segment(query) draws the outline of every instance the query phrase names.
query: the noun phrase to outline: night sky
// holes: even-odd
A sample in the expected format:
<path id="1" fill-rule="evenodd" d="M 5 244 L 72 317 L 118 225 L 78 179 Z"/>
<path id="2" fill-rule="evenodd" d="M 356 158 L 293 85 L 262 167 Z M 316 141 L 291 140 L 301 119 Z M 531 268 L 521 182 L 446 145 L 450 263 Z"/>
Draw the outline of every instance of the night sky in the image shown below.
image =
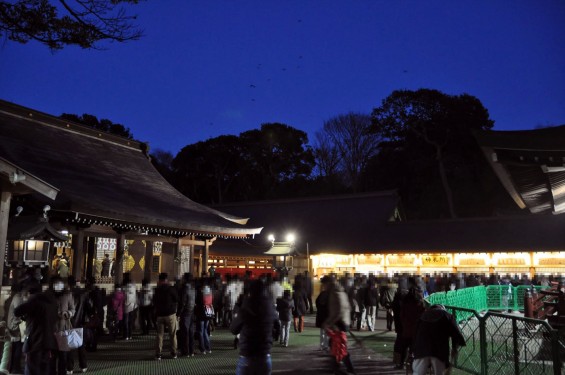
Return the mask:
<path id="1" fill-rule="evenodd" d="M 565 124 L 565 1 L 305 1 L 217 1 L 149 0 L 129 10 L 138 14 L 138 24 L 146 34 L 141 40 L 127 43 L 102 44 L 107 50 L 84 50 L 72 46 L 55 52 L 33 41 L 25 45 L 3 40 L 0 46 L 0 98 L 55 115 L 89 113 L 127 126 L 138 140 L 149 142 L 152 149 L 159 148 L 176 154 L 183 146 L 223 134 L 238 134 L 267 122 L 280 122 L 308 132 L 311 143 L 326 119 L 351 111 L 368 113 L 395 89 L 433 88 L 451 94 L 469 93 L 480 99 L 495 122 L 495 130 L 532 129 L 541 126 Z"/>

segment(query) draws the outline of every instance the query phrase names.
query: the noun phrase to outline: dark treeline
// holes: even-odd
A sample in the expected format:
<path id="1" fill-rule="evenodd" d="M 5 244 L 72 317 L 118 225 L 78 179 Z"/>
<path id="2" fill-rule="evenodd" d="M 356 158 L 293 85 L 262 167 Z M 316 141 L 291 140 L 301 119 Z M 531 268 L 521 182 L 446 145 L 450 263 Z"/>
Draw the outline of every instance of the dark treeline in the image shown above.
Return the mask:
<path id="1" fill-rule="evenodd" d="M 480 100 L 468 94 L 450 95 L 432 89 L 421 89 L 416 91 L 400 90 L 393 92 L 368 114 L 360 113 L 341 114 L 326 120 L 310 145 L 307 133 L 287 125 L 278 123 L 265 123 L 258 129 L 246 131 L 238 135 L 224 135 L 185 146 L 177 155 L 159 149 L 152 152 L 152 162 L 164 177 L 181 192 L 193 200 L 205 204 L 299 197 L 396 189 L 399 193 L 405 214 L 408 219 L 425 219 L 488 216 L 519 213 L 517 209 L 489 166 L 473 135 L 473 131 L 492 129 L 494 122 Z M 111 126 L 107 131 L 125 130 L 127 138 L 132 136 L 128 129 L 120 125 L 123 129 Z M 84 115 L 78 120 L 95 116 Z M 98 123 L 110 124 L 107 119 Z"/>

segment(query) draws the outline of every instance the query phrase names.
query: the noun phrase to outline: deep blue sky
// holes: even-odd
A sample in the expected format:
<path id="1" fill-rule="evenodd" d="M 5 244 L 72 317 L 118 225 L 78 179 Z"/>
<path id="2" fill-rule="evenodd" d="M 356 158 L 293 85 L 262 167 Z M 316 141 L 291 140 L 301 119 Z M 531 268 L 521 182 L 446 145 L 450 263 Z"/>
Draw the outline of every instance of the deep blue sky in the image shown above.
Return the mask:
<path id="1" fill-rule="evenodd" d="M 160 148 L 176 154 L 183 146 L 223 134 L 235 134 L 258 127 L 264 122 L 282 122 L 307 132 L 312 143 L 315 134 L 330 117 L 351 111 L 368 113 L 395 89 L 434 88 L 450 94 L 467 93 L 478 97 L 489 111 L 497 129 L 530 129 L 539 126 L 565 124 L 565 1 L 556 0 L 542 1 L 306 1 L 217 1 L 149 0 L 132 8 L 146 34 L 141 40 L 124 44 L 112 43 L 103 51 L 69 47 L 54 53 L 36 43 L 22 45 L 4 40 L 0 46 L 0 98 L 56 115 L 63 113 L 90 114 L 129 126 L 136 139 L 149 142 L 152 149 Z"/>

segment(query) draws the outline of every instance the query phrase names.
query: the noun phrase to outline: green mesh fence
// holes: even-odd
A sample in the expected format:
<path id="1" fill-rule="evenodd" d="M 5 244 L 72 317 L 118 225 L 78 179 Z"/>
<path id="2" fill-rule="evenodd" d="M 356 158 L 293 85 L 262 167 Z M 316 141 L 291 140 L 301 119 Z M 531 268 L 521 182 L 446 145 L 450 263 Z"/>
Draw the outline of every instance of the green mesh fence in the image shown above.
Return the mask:
<path id="1" fill-rule="evenodd" d="M 429 304 L 443 304 L 456 319 L 466 341 L 466 346 L 460 349 L 454 367 L 466 373 L 479 375 L 498 374 L 521 374 L 530 375 L 545 374 L 560 375 L 565 374 L 563 364 L 565 357 L 565 333 L 552 329 L 546 321 L 521 317 L 514 314 L 506 314 L 488 310 L 514 311 L 523 310 L 524 296 L 529 286 L 521 286 L 495 285 L 486 287 L 482 286 L 432 294 L 425 300 Z M 538 291 L 547 287 L 535 287 Z"/>
<path id="2" fill-rule="evenodd" d="M 506 310 L 517 311 L 523 311 L 524 307 L 524 297 L 526 290 L 533 286 L 519 286 L 515 287 L 506 285 L 490 285 L 488 286 L 480 286 L 445 292 L 434 293 L 427 298 L 428 304 L 439 304 L 466 308 L 474 310 L 479 312 L 489 310 L 508 311 Z M 536 286 L 534 288 L 538 291 L 548 287 Z"/>

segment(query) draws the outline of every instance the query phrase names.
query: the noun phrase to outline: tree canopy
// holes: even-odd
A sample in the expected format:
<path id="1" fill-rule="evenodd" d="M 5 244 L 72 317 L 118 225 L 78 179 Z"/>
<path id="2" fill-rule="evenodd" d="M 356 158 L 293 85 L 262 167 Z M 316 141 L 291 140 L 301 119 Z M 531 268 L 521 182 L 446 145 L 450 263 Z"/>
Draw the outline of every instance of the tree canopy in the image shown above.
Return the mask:
<path id="1" fill-rule="evenodd" d="M 76 45 L 86 49 L 97 48 L 100 41 L 113 41 L 122 42 L 139 39 L 143 33 L 134 23 L 136 16 L 127 14 L 123 5 L 137 4 L 141 0 L 17 0 L 15 1 L 0 1 L 0 36 L 4 36 L 13 41 L 21 43 L 26 43 L 32 40 L 38 41 L 53 50 L 57 50 L 69 45 Z"/>
<path id="2" fill-rule="evenodd" d="M 124 137 L 129 139 L 133 139 L 133 135 L 130 131 L 130 129 L 121 124 L 117 124 L 107 119 L 103 119 L 99 120 L 96 116 L 88 114 L 84 114 L 81 116 L 74 114 L 68 114 L 64 113 L 59 118 L 67 120 L 82 124 L 104 132 Z"/>
<path id="3" fill-rule="evenodd" d="M 375 132 L 370 132 L 371 124 L 371 116 L 364 114 L 351 112 L 333 117 L 324 122 L 322 130 L 316 133 L 316 143 L 314 147 L 314 152 L 320 176 L 330 181 L 340 180 L 344 186 L 355 192 L 362 190 L 361 175 L 370 159 L 377 153 L 380 136 Z"/>
<path id="4" fill-rule="evenodd" d="M 374 109 L 372 114 L 373 130 L 385 139 L 380 145 L 380 153 L 372 162 L 370 170 L 375 187 L 398 187 L 408 209 L 417 218 L 468 216 L 481 210 L 489 210 L 485 205 L 488 201 L 485 191 L 491 188 L 483 185 L 485 181 L 483 174 L 492 174 L 472 134 L 473 129 L 489 130 L 495 122 L 490 119 L 488 111 L 477 98 L 467 94 L 457 95 L 449 95 L 436 90 L 422 89 L 416 91 L 402 90 L 395 91 L 382 101 L 381 106 Z"/>
<path id="5" fill-rule="evenodd" d="M 296 193 L 295 186 L 309 178 L 314 162 L 312 151 L 307 147 L 308 139 L 306 133 L 286 125 L 277 123 L 262 124 L 260 129 L 246 131 L 237 136 L 229 135 L 221 136 L 186 146 L 176 156 L 173 161 L 173 181 L 176 188 L 192 199 L 205 203 L 218 203 L 242 200 L 255 200 L 288 196 Z"/>

